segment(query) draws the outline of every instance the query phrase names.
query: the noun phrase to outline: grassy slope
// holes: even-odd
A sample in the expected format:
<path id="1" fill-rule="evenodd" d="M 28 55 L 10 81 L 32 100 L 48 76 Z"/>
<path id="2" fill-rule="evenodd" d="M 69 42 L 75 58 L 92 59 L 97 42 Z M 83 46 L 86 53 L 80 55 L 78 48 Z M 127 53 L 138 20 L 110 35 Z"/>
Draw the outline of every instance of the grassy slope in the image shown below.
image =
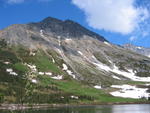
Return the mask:
<path id="1" fill-rule="evenodd" d="M 50 84 L 53 84 L 57 86 L 57 88 L 66 93 L 70 93 L 71 94 L 79 97 L 80 99 L 75 102 L 86 103 L 86 104 L 89 103 L 103 103 L 124 102 L 141 102 L 145 100 L 130 99 L 128 98 L 120 98 L 114 97 L 106 93 L 106 91 L 102 90 L 95 89 L 88 86 L 84 85 L 81 83 L 73 80 L 69 81 L 61 81 L 53 80 L 50 78 L 46 77 L 42 77 L 41 79 L 40 77 L 41 83 L 42 84 L 46 86 Z M 83 98 L 84 97 L 86 98 Z"/>

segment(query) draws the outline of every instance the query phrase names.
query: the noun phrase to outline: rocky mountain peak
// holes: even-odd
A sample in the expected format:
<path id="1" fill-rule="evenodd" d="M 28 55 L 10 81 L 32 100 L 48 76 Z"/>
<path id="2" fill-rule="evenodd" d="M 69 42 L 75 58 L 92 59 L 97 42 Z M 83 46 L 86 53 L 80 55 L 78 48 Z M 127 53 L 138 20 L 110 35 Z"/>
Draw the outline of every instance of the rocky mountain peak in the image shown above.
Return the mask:
<path id="1" fill-rule="evenodd" d="M 56 18 L 52 17 L 48 17 L 44 19 L 40 22 L 46 23 L 50 23 L 55 22 L 58 23 L 63 21 Z"/>
<path id="2" fill-rule="evenodd" d="M 29 27 L 38 27 L 36 28 L 41 29 L 48 33 L 51 33 L 56 36 L 60 36 L 66 38 L 82 38 L 84 36 L 89 36 L 95 38 L 96 38 L 101 41 L 106 41 L 108 40 L 104 39 L 105 38 L 101 36 L 96 33 L 93 32 L 87 29 L 81 25 L 73 21 L 68 19 L 69 20 L 60 20 L 55 18 L 49 17 L 46 18 L 40 22 L 36 23 L 31 23 L 27 24 L 31 26 Z"/>

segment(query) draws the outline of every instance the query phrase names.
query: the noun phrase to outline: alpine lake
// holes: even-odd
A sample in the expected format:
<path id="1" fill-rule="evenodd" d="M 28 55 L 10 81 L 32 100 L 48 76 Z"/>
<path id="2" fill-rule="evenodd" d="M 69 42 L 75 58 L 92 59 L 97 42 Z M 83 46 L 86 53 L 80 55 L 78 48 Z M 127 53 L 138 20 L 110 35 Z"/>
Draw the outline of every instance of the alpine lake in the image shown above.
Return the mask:
<path id="1" fill-rule="evenodd" d="M 102 105 L 96 106 L 98 105 L 92 106 L 80 106 L 64 107 L 54 108 L 38 109 L 34 109 L 18 110 L 0 110 L 0 113 L 150 113 L 150 104 L 127 104 L 125 105 Z"/>

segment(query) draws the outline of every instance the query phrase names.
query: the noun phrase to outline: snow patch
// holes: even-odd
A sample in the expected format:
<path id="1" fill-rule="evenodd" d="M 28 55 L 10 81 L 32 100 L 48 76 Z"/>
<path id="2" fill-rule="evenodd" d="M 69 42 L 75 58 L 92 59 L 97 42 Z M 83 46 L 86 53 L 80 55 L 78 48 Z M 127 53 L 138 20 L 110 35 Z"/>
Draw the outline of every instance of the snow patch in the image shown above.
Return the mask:
<path id="1" fill-rule="evenodd" d="M 105 41 L 104 40 L 104 44 L 109 45 L 107 46 L 111 46 L 111 44 Z"/>
<path id="2" fill-rule="evenodd" d="M 112 70 L 111 68 L 99 62 L 100 63 L 95 62 L 91 62 L 101 70 L 104 70 L 108 72 Z"/>
<path id="3" fill-rule="evenodd" d="M 79 99 L 79 97 L 77 96 L 72 96 L 74 95 L 70 96 L 72 99 Z"/>
<path id="4" fill-rule="evenodd" d="M 115 79 L 122 80 L 120 78 L 114 75 L 112 77 Z"/>
<path id="5" fill-rule="evenodd" d="M 35 53 L 31 51 L 30 51 L 29 55 L 31 56 L 35 56 L 37 54 Z"/>
<path id="6" fill-rule="evenodd" d="M 51 77 L 52 79 L 61 80 L 63 79 L 63 76 L 62 75 L 58 75 L 58 76 Z"/>
<path id="7" fill-rule="evenodd" d="M 80 51 L 77 52 L 81 55 L 82 55 L 84 54 Z"/>
<path id="8" fill-rule="evenodd" d="M 144 98 L 148 99 L 150 97 L 150 93 L 147 93 L 148 88 L 138 88 L 135 86 L 128 85 L 124 84 L 126 85 L 113 85 L 110 87 L 115 88 L 121 89 L 119 91 L 111 92 L 110 94 L 114 96 L 126 98 L 132 98 L 137 99 Z"/>
<path id="9" fill-rule="evenodd" d="M 71 38 L 67 38 L 66 40 L 65 38 L 65 42 L 69 43 L 70 42 L 73 40 Z"/>
<path id="10" fill-rule="evenodd" d="M 142 47 L 135 47 L 138 49 L 142 49 Z"/>
<path id="11" fill-rule="evenodd" d="M 60 47 L 61 45 L 61 39 L 60 41 L 61 37 L 60 36 L 56 37 L 58 38 L 58 43 Z"/>
<path id="12" fill-rule="evenodd" d="M 93 87 L 97 89 L 102 89 L 102 87 L 98 85 L 97 85 Z"/>
<path id="13" fill-rule="evenodd" d="M 93 54 L 92 57 L 94 60 L 97 60 Z"/>
<path id="14" fill-rule="evenodd" d="M 69 75 L 73 77 L 75 80 L 76 77 L 71 70 L 69 70 L 67 65 L 63 63 L 63 65 L 62 63 L 63 69 L 62 70 L 66 71 L 68 74 Z"/>
<path id="15" fill-rule="evenodd" d="M 14 70 L 10 68 L 11 69 L 6 69 L 6 72 L 12 72 Z"/>
<path id="16" fill-rule="evenodd" d="M 57 47 L 56 51 L 60 54 L 63 55 L 63 52 L 59 49 Z"/>
<path id="17" fill-rule="evenodd" d="M 32 83 L 37 83 L 37 80 L 36 79 L 32 79 Z"/>
<path id="18" fill-rule="evenodd" d="M 76 77 L 71 70 L 67 70 L 66 72 L 75 79 Z"/>
<path id="19" fill-rule="evenodd" d="M 54 57 L 53 59 L 52 57 L 52 62 L 55 63 Z"/>
<path id="20" fill-rule="evenodd" d="M 45 72 L 45 75 L 51 76 L 53 74 L 50 72 Z"/>
<path id="21" fill-rule="evenodd" d="M 25 65 L 26 65 L 30 68 L 32 72 L 36 72 L 37 70 L 36 66 L 34 65 L 29 64 L 25 63 Z"/>
<path id="22" fill-rule="evenodd" d="M 4 64 L 8 65 L 9 64 L 11 63 L 9 62 L 4 62 Z"/>
<path id="23" fill-rule="evenodd" d="M 146 86 L 150 86 L 150 84 L 145 84 Z"/>
<path id="24" fill-rule="evenodd" d="M 109 72 L 111 72 L 121 75 L 134 81 L 135 81 L 149 82 L 150 81 L 150 77 L 141 77 L 135 76 L 135 75 L 136 71 L 135 73 L 132 69 L 127 69 L 128 72 L 123 71 L 119 70 L 119 69 L 114 63 L 111 69 L 109 66 L 108 66 L 104 64 L 103 64 L 100 62 L 93 56 L 93 61 L 89 60 L 91 63 L 98 67 L 98 69 L 103 70 Z"/>
<path id="25" fill-rule="evenodd" d="M 111 71 L 113 72 L 121 75 L 134 81 L 138 81 L 149 82 L 150 81 L 150 77 L 141 77 L 135 76 L 135 72 L 131 69 L 127 69 L 128 72 L 118 70 L 120 69 L 114 65 L 114 69 Z"/>
<path id="26" fill-rule="evenodd" d="M 43 38 L 44 36 L 44 34 L 42 28 L 40 31 L 40 34 Z"/>
<path id="27" fill-rule="evenodd" d="M 109 63 L 112 64 L 114 63 L 112 61 L 108 59 Z"/>
<path id="28" fill-rule="evenodd" d="M 15 72 L 11 72 L 8 74 L 16 76 L 19 75 Z"/>
<path id="29" fill-rule="evenodd" d="M 63 65 L 62 63 L 63 69 L 61 70 L 68 70 L 68 69 L 67 65 L 63 63 Z"/>
<path id="30" fill-rule="evenodd" d="M 46 75 L 51 76 L 53 74 L 50 72 L 38 72 L 39 75 Z"/>
<path id="31" fill-rule="evenodd" d="M 13 72 L 13 69 L 9 68 L 11 69 L 6 69 L 6 73 L 7 72 L 11 75 L 17 76 L 18 74 L 15 72 Z"/>
<path id="32" fill-rule="evenodd" d="M 63 95 L 62 97 L 61 95 L 61 99 L 64 99 Z"/>
<path id="33" fill-rule="evenodd" d="M 44 75 L 44 72 L 38 72 L 39 75 Z"/>

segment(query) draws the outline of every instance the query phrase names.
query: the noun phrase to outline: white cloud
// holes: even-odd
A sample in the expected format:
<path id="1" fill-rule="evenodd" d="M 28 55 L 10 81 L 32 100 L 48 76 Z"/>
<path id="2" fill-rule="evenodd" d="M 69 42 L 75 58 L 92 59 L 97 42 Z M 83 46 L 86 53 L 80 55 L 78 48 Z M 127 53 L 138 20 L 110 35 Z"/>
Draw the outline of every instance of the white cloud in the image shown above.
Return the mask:
<path id="1" fill-rule="evenodd" d="M 128 34 L 132 32 L 137 28 L 138 28 L 140 23 L 146 20 L 149 16 L 148 10 L 145 8 L 139 8 L 134 6 L 135 0 L 72 0 L 73 5 L 74 4 L 82 10 L 83 10 L 86 16 L 86 19 L 89 25 L 90 26 L 96 29 L 103 29 L 107 31 L 116 32 L 123 34 Z"/>

